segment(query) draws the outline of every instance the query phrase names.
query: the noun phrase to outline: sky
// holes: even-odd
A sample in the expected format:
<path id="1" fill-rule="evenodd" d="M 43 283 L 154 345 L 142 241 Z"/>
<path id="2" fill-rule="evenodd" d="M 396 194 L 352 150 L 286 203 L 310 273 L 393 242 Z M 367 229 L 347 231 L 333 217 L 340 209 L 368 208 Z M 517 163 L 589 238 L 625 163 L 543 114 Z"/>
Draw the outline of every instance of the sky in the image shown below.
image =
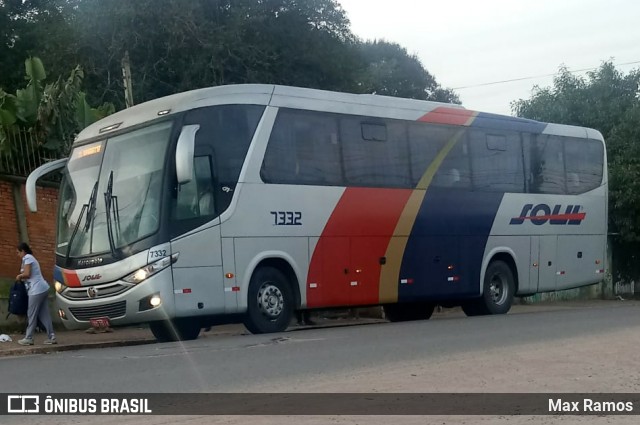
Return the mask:
<path id="1" fill-rule="evenodd" d="M 443 87 L 454 89 L 466 108 L 486 112 L 511 115 L 511 102 L 520 99 L 530 99 L 534 85 L 548 87 L 553 85 L 553 76 L 562 65 L 582 76 L 586 76 L 586 69 L 593 69 L 610 60 L 624 73 L 640 68 L 640 1 L 633 0 L 387 0 L 336 0 L 346 12 L 353 32 L 364 40 L 378 39 L 397 43 L 419 58 L 424 66 Z M 518 81 L 495 84 L 491 83 L 529 77 L 537 77 Z"/>

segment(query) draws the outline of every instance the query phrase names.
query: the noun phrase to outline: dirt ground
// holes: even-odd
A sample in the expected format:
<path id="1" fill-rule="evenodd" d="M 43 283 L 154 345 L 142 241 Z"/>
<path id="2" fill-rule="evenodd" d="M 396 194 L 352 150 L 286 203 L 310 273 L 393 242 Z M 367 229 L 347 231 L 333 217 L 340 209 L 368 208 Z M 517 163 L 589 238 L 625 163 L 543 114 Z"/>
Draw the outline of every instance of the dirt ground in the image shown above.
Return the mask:
<path id="1" fill-rule="evenodd" d="M 537 343 L 455 355 L 440 359 L 427 359 L 410 363 L 393 363 L 384 368 L 365 368 L 346 374 L 327 374 L 313 382 L 304 382 L 289 378 L 250 387 L 246 392 L 335 392 L 337 388 L 342 392 L 539 392 L 546 393 L 565 392 L 640 393 L 640 328 L 625 329 L 604 335 L 577 337 L 563 340 L 554 344 Z M 103 417 L 35 417 L 15 422 L 16 417 L 10 418 L 9 423 L 28 423 L 41 425 L 68 424 L 125 425 L 134 424 L 155 425 L 180 423 L 186 425 L 215 424 L 232 425 L 248 423 L 270 425 L 326 424 L 339 425 L 435 424 L 439 425 L 458 424 L 512 424 L 519 425 L 542 424 L 637 424 L 639 411 L 633 416 L 290 416 L 195 416 Z"/>

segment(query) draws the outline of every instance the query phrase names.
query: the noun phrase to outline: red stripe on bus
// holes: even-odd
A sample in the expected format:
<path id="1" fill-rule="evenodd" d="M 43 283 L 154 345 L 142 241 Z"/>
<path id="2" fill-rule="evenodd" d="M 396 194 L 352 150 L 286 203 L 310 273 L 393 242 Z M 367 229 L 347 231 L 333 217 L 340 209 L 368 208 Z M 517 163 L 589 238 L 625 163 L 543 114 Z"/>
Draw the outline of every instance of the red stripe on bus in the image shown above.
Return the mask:
<path id="1" fill-rule="evenodd" d="M 66 286 L 73 287 L 78 287 L 82 286 L 78 276 L 76 272 L 63 269 L 62 270 Z"/>
<path id="2" fill-rule="evenodd" d="M 517 219 L 526 220 L 559 220 L 557 221 L 564 220 L 584 220 L 586 216 L 586 213 L 577 213 L 575 214 L 567 214 L 551 215 L 531 216 L 517 217 Z"/>
<path id="3" fill-rule="evenodd" d="M 469 120 L 478 114 L 474 111 L 445 107 L 437 107 L 417 120 L 423 122 L 455 125 L 469 125 Z"/>
<path id="4" fill-rule="evenodd" d="M 307 292 L 307 303 L 308 307 L 376 304 L 379 300 L 379 284 L 381 268 L 388 245 L 404 207 L 413 191 L 408 189 L 347 188 L 332 213 L 321 235 L 313 253 L 309 269 L 307 285 L 312 282 L 317 284 L 315 290 Z M 358 281 L 358 285 L 352 286 L 351 281 Z"/>

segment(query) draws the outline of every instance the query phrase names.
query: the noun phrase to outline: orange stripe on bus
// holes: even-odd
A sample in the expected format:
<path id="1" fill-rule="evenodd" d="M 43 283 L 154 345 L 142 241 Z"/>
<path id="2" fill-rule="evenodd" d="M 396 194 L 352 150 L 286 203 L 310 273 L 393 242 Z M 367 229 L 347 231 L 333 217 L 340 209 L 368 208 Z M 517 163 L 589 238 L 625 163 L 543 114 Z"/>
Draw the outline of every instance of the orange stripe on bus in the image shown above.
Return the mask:
<path id="1" fill-rule="evenodd" d="M 417 120 L 423 122 L 466 126 L 470 125 L 473 120 L 478 114 L 478 112 L 464 109 L 460 109 L 445 107 L 438 107 Z"/>

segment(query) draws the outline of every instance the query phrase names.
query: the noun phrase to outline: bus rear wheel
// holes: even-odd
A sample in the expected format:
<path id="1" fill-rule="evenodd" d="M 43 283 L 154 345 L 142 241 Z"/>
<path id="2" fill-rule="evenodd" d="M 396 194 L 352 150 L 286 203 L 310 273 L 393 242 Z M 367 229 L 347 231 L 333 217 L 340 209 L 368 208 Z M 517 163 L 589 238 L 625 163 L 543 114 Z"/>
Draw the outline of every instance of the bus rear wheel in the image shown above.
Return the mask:
<path id="1" fill-rule="evenodd" d="M 170 321 L 151 322 L 149 326 L 152 333 L 158 342 L 167 342 L 193 340 L 197 339 L 201 330 L 201 326 L 197 321 L 188 319 L 175 319 Z"/>
<path id="2" fill-rule="evenodd" d="M 284 331 L 290 323 L 294 309 L 294 300 L 289 281 L 281 271 L 273 267 L 261 267 L 253 273 L 248 290 L 248 309 L 244 321 L 245 327 L 253 334 L 271 333 Z"/>
<path id="3" fill-rule="evenodd" d="M 429 319 L 432 315 L 435 308 L 435 304 L 429 303 L 404 303 L 400 304 L 392 304 L 384 305 L 383 309 L 384 309 L 385 316 L 389 321 L 394 322 L 424 320 Z"/>
<path id="4" fill-rule="evenodd" d="M 477 299 L 468 301 L 461 306 L 467 316 L 473 316 L 495 314 L 506 314 L 511 308 L 515 292 L 515 281 L 512 270 L 507 263 L 499 260 L 492 262 L 486 269 L 483 287 L 483 295 Z"/>

